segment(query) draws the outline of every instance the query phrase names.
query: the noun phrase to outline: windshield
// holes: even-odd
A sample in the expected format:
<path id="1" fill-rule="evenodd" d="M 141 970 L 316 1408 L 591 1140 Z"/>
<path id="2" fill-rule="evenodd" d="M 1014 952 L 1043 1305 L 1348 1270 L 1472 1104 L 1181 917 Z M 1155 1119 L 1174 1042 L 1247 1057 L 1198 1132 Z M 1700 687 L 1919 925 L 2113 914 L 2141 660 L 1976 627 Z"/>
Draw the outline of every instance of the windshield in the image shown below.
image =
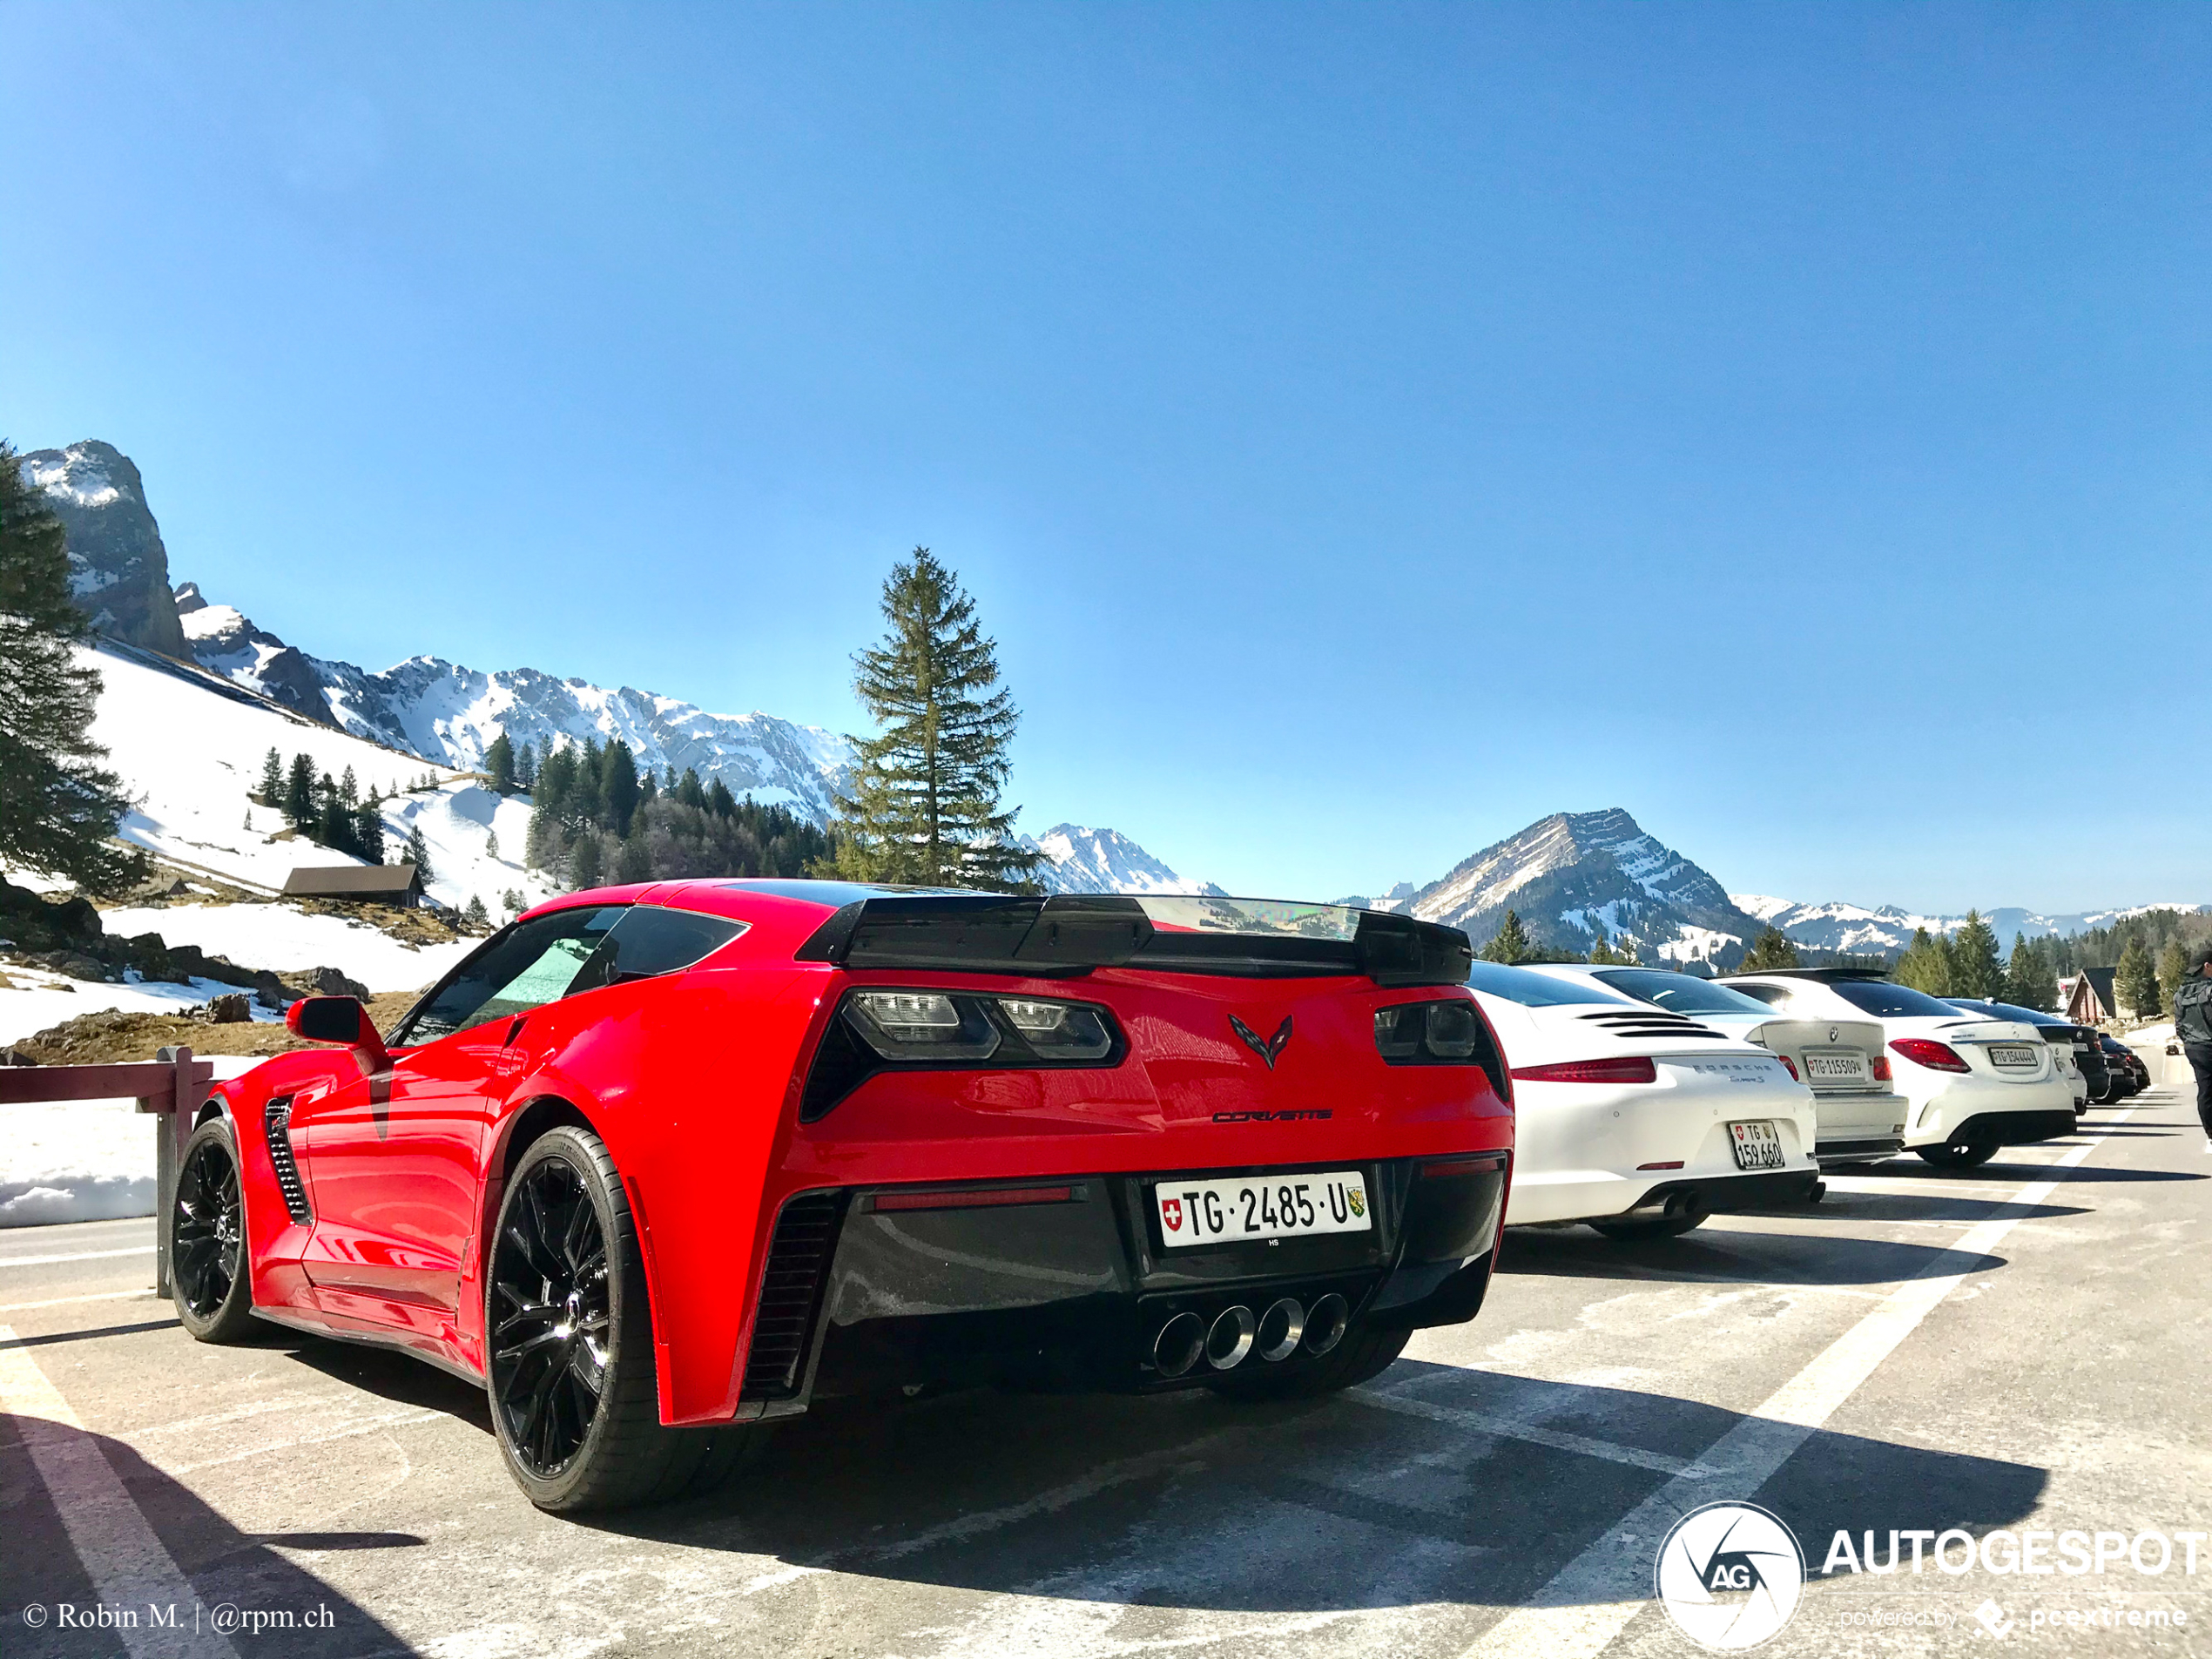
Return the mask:
<path id="1" fill-rule="evenodd" d="M 1858 1008 L 1880 1018 L 1956 1017 L 1962 1011 L 1923 992 L 1886 981 L 1847 980 L 1831 982 L 1830 988 Z"/>
<path id="2" fill-rule="evenodd" d="M 1578 1004 L 1622 1005 L 1626 999 L 1595 986 L 1578 983 L 1501 964 L 1476 961 L 1470 969 L 1467 983 L 1475 989 L 1528 1007 L 1535 1008 Z"/>
<path id="3" fill-rule="evenodd" d="M 1764 1018 L 1773 1012 L 1764 1002 L 1737 991 L 1686 974 L 1651 969 L 1633 968 L 1606 971 L 1593 977 L 1639 1000 L 1683 1015 L 1751 1015 Z"/>
<path id="4" fill-rule="evenodd" d="M 1351 942 L 1357 934 L 1361 912 L 1348 907 L 1277 900 L 1175 895 L 1140 895 L 1136 902 L 1157 929 L 1166 932 L 1213 932 L 1264 936 L 1293 937 Z"/>

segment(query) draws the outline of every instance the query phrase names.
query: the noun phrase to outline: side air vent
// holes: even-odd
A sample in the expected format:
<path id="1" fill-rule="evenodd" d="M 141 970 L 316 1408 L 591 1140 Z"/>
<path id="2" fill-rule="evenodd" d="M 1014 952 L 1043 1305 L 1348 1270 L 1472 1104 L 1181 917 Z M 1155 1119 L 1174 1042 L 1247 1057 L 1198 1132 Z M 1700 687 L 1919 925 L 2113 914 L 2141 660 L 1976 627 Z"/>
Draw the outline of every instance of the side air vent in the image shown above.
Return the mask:
<path id="1" fill-rule="evenodd" d="M 1724 1035 L 1683 1017 L 1660 1012 L 1642 1013 L 1621 1011 L 1588 1014 L 1580 1018 L 1596 1024 L 1612 1034 L 1629 1037 L 1660 1037 L 1725 1040 Z"/>
<path id="2" fill-rule="evenodd" d="M 270 1099 L 265 1109 L 265 1135 L 278 1183 L 293 1221 L 302 1225 L 314 1220 L 312 1212 L 288 1139 L 288 1123 L 292 1108 L 292 1096 Z"/>
<path id="3" fill-rule="evenodd" d="M 740 1396 L 745 1400 L 788 1399 L 797 1393 L 848 1197 L 846 1192 L 832 1190 L 803 1193 L 787 1201 L 777 1218 Z"/>

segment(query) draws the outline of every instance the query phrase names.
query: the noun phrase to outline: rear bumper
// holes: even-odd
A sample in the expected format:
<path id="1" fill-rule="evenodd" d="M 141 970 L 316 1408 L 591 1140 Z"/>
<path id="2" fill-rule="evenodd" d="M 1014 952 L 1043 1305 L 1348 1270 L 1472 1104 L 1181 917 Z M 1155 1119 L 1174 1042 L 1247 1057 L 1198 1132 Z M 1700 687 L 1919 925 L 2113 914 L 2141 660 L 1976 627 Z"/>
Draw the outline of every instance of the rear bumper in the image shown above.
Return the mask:
<path id="1" fill-rule="evenodd" d="M 1821 1141 L 1816 1147 L 1816 1158 L 1824 1165 L 1839 1163 L 1856 1163 L 1887 1157 L 1902 1150 L 1905 1143 L 1901 1135 L 1892 1134 Z"/>
<path id="2" fill-rule="evenodd" d="M 2000 1144 L 2020 1143 L 2071 1131 L 2069 1128 L 2033 1130 L 2035 1123 L 2071 1124 L 2074 1116 L 2072 1087 L 2064 1078 L 2054 1076 L 2031 1082 L 2008 1082 L 1976 1076 L 1959 1078 L 1917 1103 L 1904 1137 L 1908 1148 L 1946 1143 L 1966 1133 L 1971 1124 L 1988 1130 Z"/>
<path id="3" fill-rule="evenodd" d="M 1286 1298 L 1310 1312 L 1329 1297 L 1342 1297 L 1349 1327 L 1412 1328 L 1472 1319 L 1489 1285 L 1508 1176 L 1507 1153 L 1466 1154 L 1492 1167 L 1433 1175 L 1456 1160 L 1342 1161 L 1364 1171 L 1375 1224 L 1366 1232 L 1172 1249 L 1163 1244 L 1150 1194 L 1157 1183 L 1196 1174 L 1209 1179 L 1278 1171 L 1215 1170 L 1053 1179 L 1064 1199 L 962 1208 L 958 1200 L 1014 1184 L 932 1184 L 947 1208 L 878 1208 L 888 1192 L 911 1204 L 915 1189 L 857 1189 L 793 1199 L 836 1214 L 799 1270 L 815 1275 L 811 1290 L 771 1256 L 767 1285 L 782 1325 L 764 1315 L 754 1335 L 738 1420 L 799 1413 L 812 1398 L 876 1393 L 927 1385 L 993 1384 L 1073 1392 L 1143 1392 L 1193 1386 L 1223 1372 L 1202 1359 L 1187 1372 L 1164 1373 L 1154 1344 L 1169 1323 L 1192 1313 L 1205 1325 L 1239 1306 L 1256 1317 Z M 1271 1361 L 1254 1351 L 1236 1363 L 1275 1372 L 1312 1363 L 1318 1356 L 1305 1346 Z"/>
<path id="4" fill-rule="evenodd" d="M 2064 1109 L 1980 1113 L 1966 1119 L 1955 1132 L 1959 1138 L 2000 1145 L 2027 1144 L 2073 1134 L 2077 1127 L 2076 1115 L 2070 1105 Z"/>
<path id="5" fill-rule="evenodd" d="M 1621 1213 L 1624 1217 L 1672 1210 L 1680 1205 L 1696 1205 L 1715 1214 L 1753 1213 L 1770 1210 L 1799 1208 L 1813 1202 L 1821 1184 L 1817 1170 L 1760 1172 L 1669 1182 L 1649 1190 L 1631 1210 Z"/>

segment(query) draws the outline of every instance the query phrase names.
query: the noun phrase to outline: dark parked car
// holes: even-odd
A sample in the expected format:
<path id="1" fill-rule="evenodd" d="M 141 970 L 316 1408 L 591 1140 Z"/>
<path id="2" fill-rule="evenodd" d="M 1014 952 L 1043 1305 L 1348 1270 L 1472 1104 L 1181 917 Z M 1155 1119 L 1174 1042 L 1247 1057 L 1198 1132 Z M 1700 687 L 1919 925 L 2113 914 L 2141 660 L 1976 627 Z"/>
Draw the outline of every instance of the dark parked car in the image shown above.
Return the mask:
<path id="1" fill-rule="evenodd" d="M 2114 1091 L 2109 1098 L 2114 1101 L 2128 1098 L 2151 1086 L 2148 1066 L 2134 1051 L 2113 1036 L 2102 1036 L 2101 1046 L 2116 1081 Z"/>
<path id="2" fill-rule="evenodd" d="M 2047 1043 L 2070 1048 L 2074 1061 L 2082 1075 L 2090 1103 L 2107 1103 L 2114 1099 L 2110 1065 L 2100 1044 L 2100 1035 L 2092 1028 L 2071 1023 L 2059 1016 L 2015 1005 L 1980 999 L 1947 997 L 1941 1000 L 1971 1012 L 2033 1024 L 2042 1029 Z"/>

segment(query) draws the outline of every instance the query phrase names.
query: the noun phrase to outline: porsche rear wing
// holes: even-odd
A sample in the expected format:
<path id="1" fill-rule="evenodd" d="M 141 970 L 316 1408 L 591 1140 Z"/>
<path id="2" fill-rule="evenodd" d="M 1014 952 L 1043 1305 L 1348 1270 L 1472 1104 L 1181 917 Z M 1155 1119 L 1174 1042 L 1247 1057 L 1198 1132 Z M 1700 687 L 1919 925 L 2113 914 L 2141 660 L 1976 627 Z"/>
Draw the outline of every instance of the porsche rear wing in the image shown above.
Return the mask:
<path id="1" fill-rule="evenodd" d="M 1471 942 L 1460 930 L 1398 914 L 1339 907 L 1184 896 L 1058 895 L 1043 898 L 979 894 L 880 895 L 838 909 L 795 954 L 796 960 L 829 962 L 848 968 L 929 969 L 1050 976 L 1122 966 L 1182 973 L 1261 978 L 1363 975 L 1386 988 L 1463 984 L 1474 959 Z"/>

